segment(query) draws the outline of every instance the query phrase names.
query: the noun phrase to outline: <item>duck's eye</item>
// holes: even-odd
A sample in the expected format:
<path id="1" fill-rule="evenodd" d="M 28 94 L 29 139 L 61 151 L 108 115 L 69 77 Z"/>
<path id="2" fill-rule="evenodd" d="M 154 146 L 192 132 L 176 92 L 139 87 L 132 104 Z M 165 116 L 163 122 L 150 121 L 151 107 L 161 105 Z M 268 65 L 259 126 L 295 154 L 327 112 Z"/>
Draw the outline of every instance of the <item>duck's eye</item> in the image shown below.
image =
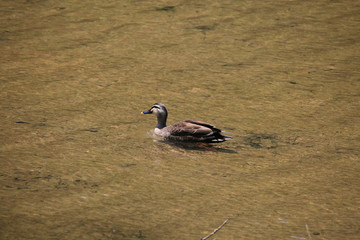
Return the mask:
<path id="1" fill-rule="evenodd" d="M 155 104 L 152 108 L 160 109 L 160 107 L 156 105 Z"/>

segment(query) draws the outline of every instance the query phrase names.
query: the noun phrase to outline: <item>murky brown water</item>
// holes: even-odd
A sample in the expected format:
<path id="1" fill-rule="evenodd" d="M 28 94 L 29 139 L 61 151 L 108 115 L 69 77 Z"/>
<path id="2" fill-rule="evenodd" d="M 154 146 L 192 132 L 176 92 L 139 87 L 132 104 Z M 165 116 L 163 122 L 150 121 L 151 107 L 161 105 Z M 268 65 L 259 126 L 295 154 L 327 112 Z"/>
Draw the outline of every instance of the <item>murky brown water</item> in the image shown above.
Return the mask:
<path id="1" fill-rule="evenodd" d="M 207 235 L 229 218 L 228 223 L 210 239 L 360 239 L 359 125 L 360 59 L 360 5 L 358 1 L 232 1 L 4 1 L 0 2 L 1 108 L 0 239 L 199 239 Z M 169 111 L 169 124 L 184 119 L 195 119 L 209 122 L 226 131 L 236 139 L 218 146 L 217 152 L 183 148 L 153 140 L 148 131 L 156 125 L 154 116 L 140 116 L 140 111 L 148 109 L 155 102 L 165 102 Z"/>

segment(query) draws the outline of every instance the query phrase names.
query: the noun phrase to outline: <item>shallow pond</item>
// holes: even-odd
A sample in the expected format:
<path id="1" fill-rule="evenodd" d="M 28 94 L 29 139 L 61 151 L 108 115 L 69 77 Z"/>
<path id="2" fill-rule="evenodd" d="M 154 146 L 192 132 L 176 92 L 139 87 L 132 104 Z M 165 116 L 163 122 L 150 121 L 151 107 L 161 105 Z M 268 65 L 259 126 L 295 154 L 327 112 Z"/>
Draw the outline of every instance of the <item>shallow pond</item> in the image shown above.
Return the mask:
<path id="1" fill-rule="evenodd" d="M 5 1 L 1 1 L 0 70 L 0 109 L 1 118 L 0 159 L 1 163 L 0 182 L 0 239 L 198 239 L 206 237 L 228 219 L 227 223 L 209 239 L 360 239 L 359 125 L 360 57 L 360 4 L 354 1 L 133 1 Z M 169 109 L 169 124 L 185 119 L 193 119 L 209 122 L 224 130 L 235 139 L 208 149 L 170 144 L 152 137 L 151 131 L 157 122 L 154 116 L 141 116 L 140 111 L 146 110 L 156 102 L 163 102 Z"/>

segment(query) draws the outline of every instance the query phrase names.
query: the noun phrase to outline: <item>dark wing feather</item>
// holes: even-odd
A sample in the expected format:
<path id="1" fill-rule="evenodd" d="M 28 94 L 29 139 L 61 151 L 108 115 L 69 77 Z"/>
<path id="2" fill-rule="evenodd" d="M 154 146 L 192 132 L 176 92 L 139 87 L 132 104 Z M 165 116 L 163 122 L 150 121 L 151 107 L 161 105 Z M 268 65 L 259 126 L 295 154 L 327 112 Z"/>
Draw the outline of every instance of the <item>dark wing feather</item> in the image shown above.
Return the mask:
<path id="1" fill-rule="evenodd" d="M 197 125 L 203 126 L 210 129 L 214 132 L 221 132 L 221 130 L 215 127 L 215 126 L 205 122 L 194 120 L 186 120 L 182 122 L 185 122 Z"/>
<path id="2" fill-rule="evenodd" d="M 207 135 L 212 133 L 213 131 L 209 127 L 202 125 L 190 120 L 185 120 L 168 127 L 171 127 L 171 135 L 176 136 L 198 136 L 198 137 Z"/>
<path id="3" fill-rule="evenodd" d="M 210 124 L 204 122 L 192 120 L 186 120 L 177 123 L 173 125 L 167 127 L 170 134 L 169 139 L 184 141 L 210 142 L 221 142 L 230 139 L 227 137 L 220 134 L 221 130 Z"/>

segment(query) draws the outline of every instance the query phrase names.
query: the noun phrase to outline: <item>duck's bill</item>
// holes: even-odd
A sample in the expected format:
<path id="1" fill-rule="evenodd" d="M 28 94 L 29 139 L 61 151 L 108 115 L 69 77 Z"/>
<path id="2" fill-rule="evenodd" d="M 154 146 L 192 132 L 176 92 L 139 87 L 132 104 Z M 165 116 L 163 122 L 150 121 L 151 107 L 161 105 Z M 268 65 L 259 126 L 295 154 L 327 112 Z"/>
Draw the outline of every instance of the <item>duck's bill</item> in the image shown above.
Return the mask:
<path id="1" fill-rule="evenodd" d="M 153 113 L 149 110 L 142 112 L 140 113 L 142 114 L 149 114 Z"/>

